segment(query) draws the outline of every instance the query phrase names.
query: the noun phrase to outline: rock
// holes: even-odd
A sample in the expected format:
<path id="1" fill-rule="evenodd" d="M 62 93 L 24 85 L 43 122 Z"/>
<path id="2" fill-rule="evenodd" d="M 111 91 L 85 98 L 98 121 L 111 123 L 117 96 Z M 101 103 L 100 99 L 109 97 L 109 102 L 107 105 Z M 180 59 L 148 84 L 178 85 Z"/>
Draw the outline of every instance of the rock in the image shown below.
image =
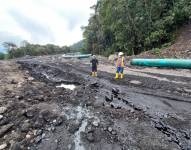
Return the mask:
<path id="1" fill-rule="evenodd" d="M 20 143 L 17 142 L 13 144 L 10 149 L 13 150 L 22 150 Z"/>
<path id="2" fill-rule="evenodd" d="M 108 96 L 105 96 L 105 101 L 108 102 L 112 102 L 113 100 L 113 98 L 109 98 Z"/>
<path id="3" fill-rule="evenodd" d="M 53 125 L 51 128 L 51 131 L 55 131 L 56 129 Z"/>
<path id="4" fill-rule="evenodd" d="M 80 123 L 79 122 L 75 123 L 76 122 L 69 124 L 69 126 L 68 131 L 73 134 L 79 129 L 80 125 Z"/>
<path id="5" fill-rule="evenodd" d="M 27 132 L 31 126 L 28 122 L 24 122 L 22 126 L 21 127 L 21 131 L 23 132 Z"/>
<path id="6" fill-rule="evenodd" d="M 44 95 L 39 95 L 36 99 L 40 101 L 44 101 L 45 99 Z"/>
<path id="7" fill-rule="evenodd" d="M 13 79 L 11 80 L 11 84 L 18 84 L 18 82 Z"/>
<path id="8" fill-rule="evenodd" d="M 33 125 L 34 128 L 39 128 L 43 127 L 44 122 L 45 121 L 41 118 L 42 119 L 38 118 Z"/>
<path id="9" fill-rule="evenodd" d="M 90 142 L 94 142 L 95 139 L 93 133 L 91 132 L 87 134 L 87 140 Z"/>
<path id="10" fill-rule="evenodd" d="M 0 121 L 0 126 L 2 126 L 8 124 L 10 120 L 6 117 L 2 117 L 4 118 Z"/>
<path id="11" fill-rule="evenodd" d="M 100 85 L 96 82 L 94 82 L 89 85 L 93 88 L 98 88 L 99 86 Z"/>
<path id="12" fill-rule="evenodd" d="M 46 130 L 50 132 L 51 131 L 51 127 L 47 128 Z"/>
<path id="13" fill-rule="evenodd" d="M 140 107 L 137 106 L 133 108 L 138 111 L 142 111 L 143 109 Z"/>
<path id="14" fill-rule="evenodd" d="M 5 143 L 1 145 L 0 146 L 0 150 L 4 150 L 7 146 L 7 144 Z"/>
<path id="15" fill-rule="evenodd" d="M 9 125 L 2 126 L 0 130 L 0 139 L 3 135 L 4 137 L 4 133 L 5 135 L 13 126 L 13 124 L 7 124 Z"/>
<path id="16" fill-rule="evenodd" d="M 37 144 L 41 142 L 42 138 L 42 136 L 37 136 L 35 139 L 35 143 Z"/>
<path id="17" fill-rule="evenodd" d="M 14 97 L 17 99 L 22 100 L 24 97 L 22 95 L 18 95 Z"/>
<path id="18" fill-rule="evenodd" d="M 0 120 L 4 119 L 3 118 L 3 115 L 0 115 Z"/>
<path id="19" fill-rule="evenodd" d="M 99 126 L 99 122 L 97 121 L 93 121 L 92 125 L 93 124 L 96 128 L 97 127 Z"/>
<path id="20" fill-rule="evenodd" d="M 19 82 L 17 85 L 18 88 L 21 88 L 22 86 L 22 82 Z"/>
<path id="21" fill-rule="evenodd" d="M 108 129 L 105 127 L 102 129 L 105 131 Z"/>
<path id="22" fill-rule="evenodd" d="M 116 132 L 114 131 L 111 132 L 113 133 L 111 134 L 116 135 Z"/>
<path id="23" fill-rule="evenodd" d="M 51 120 L 55 120 L 53 119 L 57 117 L 56 114 L 54 114 L 48 110 L 44 110 L 40 112 L 40 116 L 42 116 L 42 117 L 46 122 L 50 122 Z"/>
<path id="24" fill-rule="evenodd" d="M 92 127 L 93 126 L 87 126 L 85 131 L 87 132 L 85 133 L 93 132 Z"/>
<path id="25" fill-rule="evenodd" d="M 160 129 L 158 130 L 163 130 L 165 128 L 166 130 L 166 128 L 162 122 L 156 122 L 155 124 L 155 128 Z"/>
<path id="26" fill-rule="evenodd" d="M 44 132 L 42 135 L 42 138 L 44 138 L 46 134 Z"/>
<path id="27" fill-rule="evenodd" d="M 28 79 L 29 81 L 33 81 L 35 79 L 33 77 L 29 77 Z"/>
<path id="28" fill-rule="evenodd" d="M 4 114 L 7 110 L 7 108 L 5 107 L 0 107 L 0 114 Z"/>
<path id="29" fill-rule="evenodd" d="M 112 89 L 112 94 L 115 94 L 113 95 L 118 96 L 119 92 L 120 92 L 119 89 L 115 88 Z"/>
<path id="30" fill-rule="evenodd" d="M 35 136 L 42 135 L 43 134 L 43 130 L 39 129 L 41 130 L 36 130 L 33 132 Z"/>
<path id="31" fill-rule="evenodd" d="M 108 131 L 111 132 L 112 132 L 113 129 L 110 127 L 108 127 Z"/>
<path id="32" fill-rule="evenodd" d="M 118 105 L 113 103 L 110 103 L 111 108 L 120 109 L 121 109 L 121 106 Z"/>
<path id="33" fill-rule="evenodd" d="M 63 117 L 59 117 L 61 116 L 57 117 L 57 119 L 53 120 L 53 124 L 56 126 L 58 126 L 62 124 L 63 122 Z"/>
<path id="34" fill-rule="evenodd" d="M 31 137 L 30 133 L 29 135 L 28 133 L 26 136 L 27 139 L 30 139 Z"/>
<path id="35" fill-rule="evenodd" d="M 26 114 L 25 112 L 26 117 L 31 118 L 34 116 L 35 112 L 34 110 L 30 109 L 26 110 Z"/>

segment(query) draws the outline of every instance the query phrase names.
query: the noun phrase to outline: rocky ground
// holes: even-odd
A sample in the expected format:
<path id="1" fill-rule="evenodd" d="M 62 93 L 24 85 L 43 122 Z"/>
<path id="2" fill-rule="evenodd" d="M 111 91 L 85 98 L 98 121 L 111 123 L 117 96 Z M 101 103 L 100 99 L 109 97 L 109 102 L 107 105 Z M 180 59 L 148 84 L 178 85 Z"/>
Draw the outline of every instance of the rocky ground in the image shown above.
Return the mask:
<path id="1" fill-rule="evenodd" d="M 191 74 L 190 70 L 169 70 L 153 68 L 146 68 L 128 67 L 124 80 L 113 80 L 115 68 L 106 61 L 100 62 L 98 78 L 94 78 L 90 76 L 90 69 L 89 60 L 65 60 L 60 56 L 45 56 L 43 57 L 25 58 L 12 61 L 0 61 L 0 149 L 8 149 L 17 150 L 21 149 L 44 150 L 126 150 L 162 150 L 173 150 L 177 149 L 187 150 L 191 149 Z"/>

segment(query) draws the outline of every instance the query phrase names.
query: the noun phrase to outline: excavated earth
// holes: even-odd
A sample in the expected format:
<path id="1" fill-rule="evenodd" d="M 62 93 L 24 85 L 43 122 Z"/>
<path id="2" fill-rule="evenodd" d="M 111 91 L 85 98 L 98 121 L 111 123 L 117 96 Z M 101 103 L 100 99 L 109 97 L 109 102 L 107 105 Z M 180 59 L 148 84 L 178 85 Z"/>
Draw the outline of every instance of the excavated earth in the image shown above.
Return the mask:
<path id="1" fill-rule="evenodd" d="M 115 68 L 105 60 L 100 60 L 98 77 L 94 78 L 90 76 L 90 67 L 88 59 L 78 60 L 66 60 L 59 56 L 49 56 L 25 58 L 12 61 L 0 61 L 0 149 L 8 149 L 17 150 L 21 149 L 42 150 L 162 150 L 191 150 L 191 74 L 190 70 L 172 70 L 153 68 L 127 67 L 124 80 L 114 80 L 114 74 Z"/>

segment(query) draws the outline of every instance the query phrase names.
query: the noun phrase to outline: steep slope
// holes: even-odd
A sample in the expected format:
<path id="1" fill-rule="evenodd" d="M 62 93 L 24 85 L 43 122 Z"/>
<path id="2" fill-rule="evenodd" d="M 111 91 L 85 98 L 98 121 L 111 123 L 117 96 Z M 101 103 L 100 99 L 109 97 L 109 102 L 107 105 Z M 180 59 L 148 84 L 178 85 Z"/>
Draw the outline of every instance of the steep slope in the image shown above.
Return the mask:
<path id="1" fill-rule="evenodd" d="M 184 25 L 177 33 L 177 37 L 174 43 L 174 44 L 167 48 L 163 50 L 159 51 L 148 51 L 143 53 L 138 56 L 135 57 L 155 58 L 159 58 L 157 57 L 166 58 L 191 58 L 191 23 L 187 24 L 189 25 Z"/>

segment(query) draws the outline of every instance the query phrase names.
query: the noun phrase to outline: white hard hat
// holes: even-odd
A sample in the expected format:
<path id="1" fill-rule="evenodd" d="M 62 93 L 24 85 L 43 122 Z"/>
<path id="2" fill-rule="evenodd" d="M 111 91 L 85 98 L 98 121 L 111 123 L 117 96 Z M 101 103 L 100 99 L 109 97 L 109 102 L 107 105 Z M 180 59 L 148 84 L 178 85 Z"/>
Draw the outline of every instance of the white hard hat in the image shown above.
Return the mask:
<path id="1" fill-rule="evenodd" d="M 125 54 L 123 52 L 118 52 L 120 53 L 117 55 L 121 56 Z"/>

